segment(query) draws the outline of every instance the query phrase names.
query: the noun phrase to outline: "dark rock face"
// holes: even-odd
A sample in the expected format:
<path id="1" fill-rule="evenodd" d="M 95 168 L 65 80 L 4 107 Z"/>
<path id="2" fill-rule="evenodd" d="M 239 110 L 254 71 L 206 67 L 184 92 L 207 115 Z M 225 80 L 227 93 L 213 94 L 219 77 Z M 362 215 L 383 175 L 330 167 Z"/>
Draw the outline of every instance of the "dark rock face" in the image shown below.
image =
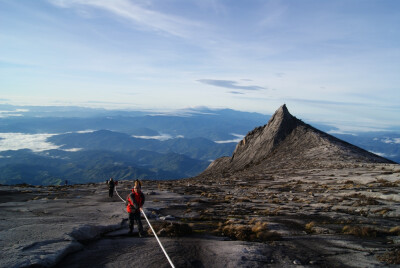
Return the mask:
<path id="1" fill-rule="evenodd" d="M 267 166 L 273 163 L 277 164 L 283 161 L 288 163 L 321 162 L 337 162 L 344 161 L 374 163 L 394 163 L 389 160 L 368 152 L 360 148 L 338 139 L 311 126 L 303 122 L 290 114 L 286 105 L 282 105 L 274 114 L 266 125 L 256 128 L 247 134 L 245 138 L 237 144 L 236 148 L 231 158 L 226 157 L 215 160 L 206 170 L 202 175 L 219 173 L 234 172 L 252 168 L 261 165 Z"/>

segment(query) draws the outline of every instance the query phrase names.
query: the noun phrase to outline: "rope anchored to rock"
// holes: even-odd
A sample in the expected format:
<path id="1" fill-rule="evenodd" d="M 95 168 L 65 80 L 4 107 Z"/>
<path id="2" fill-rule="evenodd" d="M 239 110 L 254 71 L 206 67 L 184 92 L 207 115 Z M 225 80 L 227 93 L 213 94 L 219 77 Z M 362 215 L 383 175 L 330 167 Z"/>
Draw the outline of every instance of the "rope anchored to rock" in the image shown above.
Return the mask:
<path id="1" fill-rule="evenodd" d="M 175 267 L 170 258 L 165 250 L 158 237 L 152 226 L 149 221 L 143 209 L 140 209 L 140 210 L 144 216 L 153 233 L 159 244 L 162 250 L 170 264 L 172 268 L 176 268 Z M 125 200 L 119 195 L 117 191 L 117 187 L 115 185 L 115 191 L 117 195 L 122 201 L 125 205 L 126 204 Z"/>

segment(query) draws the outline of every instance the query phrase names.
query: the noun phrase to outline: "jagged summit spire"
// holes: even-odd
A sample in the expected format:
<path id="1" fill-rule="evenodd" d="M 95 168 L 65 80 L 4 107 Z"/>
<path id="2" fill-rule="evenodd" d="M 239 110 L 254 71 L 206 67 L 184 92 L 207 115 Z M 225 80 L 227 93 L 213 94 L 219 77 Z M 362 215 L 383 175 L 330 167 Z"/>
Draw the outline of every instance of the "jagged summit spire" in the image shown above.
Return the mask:
<path id="1" fill-rule="evenodd" d="M 282 115 L 283 118 L 292 117 L 293 117 L 290 113 L 286 105 L 287 104 L 284 104 L 274 113 Z"/>
<path id="2" fill-rule="evenodd" d="M 296 123 L 296 118 L 291 115 L 288 110 L 285 103 L 282 106 L 278 108 L 274 114 L 272 116 L 267 125 L 268 128 L 279 128 L 275 130 L 279 131 L 280 128 L 288 129 L 286 128 L 292 128 L 289 126 L 284 126 L 288 124 L 290 125 L 294 123 Z"/>
<path id="3" fill-rule="evenodd" d="M 259 127 L 248 133 L 244 139 L 237 145 L 232 157 L 231 161 L 235 166 L 239 167 L 261 159 L 265 157 L 268 154 L 283 140 L 302 122 L 290 114 L 285 104 L 283 104 L 272 116 L 267 125 Z"/>
<path id="4" fill-rule="evenodd" d="M 286 104 L 284 104 L 278 108 L 275 113 L 277 113 L 290 114 L 286 106 Z"/>
<path id="5" fill-rule="evenodd" d="M 259 164 L 270 165 L 273 159 L 279 163 L 286 163 L 290 159 L 297 159 L 298 163 L 303 163 L 317 160 L 320 161 L 327 161 L 338 160 L 342 161 L 352 159 L 352 161 L 381 162 L 391 162 L 388 160 L 372 154 L 362 149 L 342 141 L 303 122 L 290 114 L 285 104 L 282 104 L 271 117 L 269 121 L 266 125 L 256 128 L 247 134 L 242 141 L 238 143 L 232 156 L 224 158 L 218 159 L 211 164 L 205 173 L 210 172 L 214 170 L 227 171 L 231 172 L 250 168 Z"/>

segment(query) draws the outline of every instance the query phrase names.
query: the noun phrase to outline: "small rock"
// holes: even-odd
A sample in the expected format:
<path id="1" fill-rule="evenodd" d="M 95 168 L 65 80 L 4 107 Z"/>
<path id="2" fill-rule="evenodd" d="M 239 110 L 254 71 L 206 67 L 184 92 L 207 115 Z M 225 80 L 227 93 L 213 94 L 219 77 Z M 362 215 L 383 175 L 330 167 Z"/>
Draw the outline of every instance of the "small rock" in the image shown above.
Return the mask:
<path id="1" fill-rule="evenodd" d="M 297 265 L 301 265 L 301 262 L 300 261 L 296 259 L 296 260 L 293 261 L 293 264 Z"/>
<path id="2" fill-rule="evenodd" d="M 160 217 L 161 220 L 173 220 L 176 218 L 170 215 L 168 215 L 166 216 Z"/>
<path id="3" fill-rule="evenodd" d="M 166 236 L 167 232 L 164 228 L 160 230 L 159 231 L 157 234 L 159 236 Z"/>

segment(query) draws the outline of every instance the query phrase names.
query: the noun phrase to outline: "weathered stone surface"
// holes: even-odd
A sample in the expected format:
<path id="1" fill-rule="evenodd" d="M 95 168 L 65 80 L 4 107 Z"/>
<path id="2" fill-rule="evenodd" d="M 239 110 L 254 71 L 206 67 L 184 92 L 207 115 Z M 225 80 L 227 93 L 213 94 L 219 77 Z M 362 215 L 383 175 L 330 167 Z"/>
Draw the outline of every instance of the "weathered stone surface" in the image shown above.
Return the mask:
<path id="1" fill-rule="evenodd" d="M 1 228 L 0 235 L 0 246 L 2 250 L 0 254 L 0 267 L 20 267 L 34 265 L 50 266 L 57 262 L 67 254 L 83 248 L 79 241 L 94 239 L 106 231 L 121 228 L 122 216 L 121 205 L 117 203 L 103 202 L 102 196 L 93 195 L 93 186 L 82 185 L 67 187 L 27 187 L 23 189 L 9 186 L 0 186 L 0 192 L 4 200 L 0 205 Z M 28 199 L 21 202 L 6 202 L 13 199 L 13 195 L 19 195 L 28 190 Z"/>
<path id="2" fill-rule="evenodd" d="M 160 238 L 176 267 L 386 267 L 390 264 L 398 265 L 400 242 L 400 166 L 377 156 L 333 138 L 312 128 L 291 116 L 283 105 L 273 117 L 267 126 L 256 129 L 237 147 L 233 159 L 229 157 L 217 160 L 199 177 L 175 181 L 143 181 L 143 190 L 146 194 L 145 212 L 150 221 L 177 228 L 163 228 L 164 237 Z M 20 187 L 0 186 L 0 267 L 134 267 L 170 267 L 155 238 L 151 236 L 139 238 L 136 230 L 133 235 L 128 235 L 126 207 L 118 197 L 108 198 L 107 186 L 103 184 L 91 184 L 56 187 Z M 119 194 L 124 198 L 129 192 L 132 182 L 120 181 L 118 185 Z M 143 219 L 144 227 L 148 229 L 147 223 Z M 187 231 L 179 231 L 183 225 Z"/>

